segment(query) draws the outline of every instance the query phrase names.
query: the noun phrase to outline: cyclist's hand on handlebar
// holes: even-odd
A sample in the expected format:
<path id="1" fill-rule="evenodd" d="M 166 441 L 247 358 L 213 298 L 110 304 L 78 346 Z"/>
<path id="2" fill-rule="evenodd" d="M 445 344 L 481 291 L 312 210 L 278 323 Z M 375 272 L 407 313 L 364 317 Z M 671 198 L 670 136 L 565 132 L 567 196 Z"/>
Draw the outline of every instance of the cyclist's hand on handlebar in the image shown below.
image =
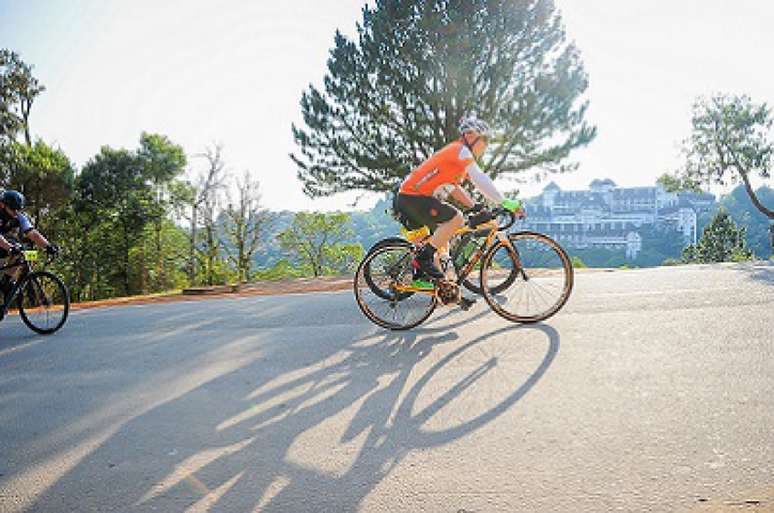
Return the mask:
<path id="1" fill-rule="evenodd" d="M 476 212 L 469 216 L 468 221 L 469 226 L 474 227 L 487 222 L 493 219 L 493 215 L 486 209 L 482 207 L 480 211 Z"/>
<path id="2" fill-rule="evenodd" d="M 478 202 L 480 203 L 475 203 L 473 207 L 472 207 L 466 212 L 469 214 L 474 214 L 486 209 L 486 205 L 483 203 Z"/>
<path id="3" fill-rule="evenodd" d="M 51 257 L 55 257 L 59 255 L 60 249 L 57 245 L 51 244 L 49 244 L 49 245 L 45 247 L 45 252 Z"/>
<path id="4" fill-rule="evenodd" d="M 518 200 L 509 199 L 505 199 L 502 203 L 502 207 L 507 210 L 513 213 L 516 218 L 522 218 L 526 217 L 526 212 L 523 207 L 522 203 Z"/>
<path id="5" fill-rule="evenodd" d="M 11 244 L 11 246 L 8 251 L 8 253 L 12 256 L 17 256 L 21 254 L 22 250 L 22 246 L 18 244 Z"/>

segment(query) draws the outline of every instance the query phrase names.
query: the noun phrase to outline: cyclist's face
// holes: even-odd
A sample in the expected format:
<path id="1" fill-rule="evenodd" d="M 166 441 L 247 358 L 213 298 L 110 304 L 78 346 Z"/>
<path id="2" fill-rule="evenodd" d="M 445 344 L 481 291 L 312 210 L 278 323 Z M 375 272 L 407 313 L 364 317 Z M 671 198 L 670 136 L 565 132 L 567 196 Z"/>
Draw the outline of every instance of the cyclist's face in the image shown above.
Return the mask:
<path id="1" fill-rule="evenodd" d="M 472 132 L 470 135 L 470 140 L 473 141 L 472 150 L 474 154 L 477 158 L 481 156 L 485 151 L 488 144 L 488 137 L 485 135 L 480 135 L 476 132 Z"/>
<path id="2" fill-rule="evenodd" d="M 20 211 L 13 209 L 7 205 L 3 204 L 3 206 L 8 214 L 14 217 L 15 217 L 18 213 Z"/>

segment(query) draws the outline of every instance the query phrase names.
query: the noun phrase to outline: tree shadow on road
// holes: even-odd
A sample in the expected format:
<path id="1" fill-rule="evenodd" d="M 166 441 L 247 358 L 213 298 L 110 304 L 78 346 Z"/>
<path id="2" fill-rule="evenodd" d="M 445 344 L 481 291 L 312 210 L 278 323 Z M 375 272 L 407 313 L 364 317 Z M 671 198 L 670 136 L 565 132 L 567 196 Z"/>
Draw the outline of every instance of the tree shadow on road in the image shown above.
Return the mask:
<path id="1" fill-rule="evenodd" d="M 61 501 L 74 489 L 88 489 L 77 498 L 69 497 L 76 509 L 98 509 L 107 501 L 115 511 L 182 511 L 186 509 L 228 511 L 357 511 L 367 496 L 412 452 L 438 447 L 464 438 L 509 411 L 544 375 L 559 351 L 559 335 L 550 325 L 508 326 L 465 340 L 442 328 L 398 333 L 328 326 L 342 335 L 332 343 L 313 346 L 300 356 L 292 353 L 303 341 L 294 340 L 292 330 L 277 333 L 268 341 L 234 341 L 245 363 L 127 420 L 40 496 L 30 510 L 60 511 L 69 505 Z M 517 350 L 513 335 L 528 335 L 546 341 L 546 352 L 534 362 L 514 353 L 501 355 L 504 339 Z M 480 409 L 481 398 L 475 396 L 477 386 L 486 379 L 499 384 L 498 400 Z M 518 359 L 531 370 L 515 382 L 511 370 L 501 367 L 507 358 Z M 261 350 L 250 353 L 250 343 Z"/>
<path id="2" fill-rule="evenodd" d="M 749 279 L 758 283 L 774 286 L 774 262 L 768 261 L 757 261 L 755 262 L 748 262 L 739 264 L 733 267 L 736 270 L 743 272 Z"/>

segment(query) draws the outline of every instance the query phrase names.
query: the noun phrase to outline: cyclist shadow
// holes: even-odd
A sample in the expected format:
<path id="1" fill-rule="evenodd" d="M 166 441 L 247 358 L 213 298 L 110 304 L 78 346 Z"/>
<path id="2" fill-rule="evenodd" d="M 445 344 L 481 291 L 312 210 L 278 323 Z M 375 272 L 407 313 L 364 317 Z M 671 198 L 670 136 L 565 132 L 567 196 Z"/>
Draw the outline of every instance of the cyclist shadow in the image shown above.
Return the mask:
<path id="1" fill-rule="evenodd" d="M 223 511 L 358 511 L 371 493 L 412 453 L 442 446 L 464 438 L 504 415 L 540 381 L 559 353 L 559 334 L 549 325 L 516 326 L 508 325 L 464 341 L 446 325 L 438 330 L 420 329 L 407 332 L 351 331 L 341 345 L 312 345 L 313 353 L 303 359 L 288 357 L 293 335 L 278 330 L 256 359 L 132 419 L 65 475 L 33 505 L 33 510 L 57 511 L 62 496 L 73 487 L 101 475 L 104 489 L 111 490 L 110 502 L 120 509 L 135 511 L 179 511 L 185 509 Z M 545 353 L 540 350 L 527 359 L 523 377 L 516 382 L 492 379 L 498 366 L 497 357 L 473 358 L 487 348 L 514 347 L 512 334 L 521 334 L 547 341 Z M 462 423 L 444 417 L 450 411 L 459 412 L 458 404 L 481 403 L 474 389 L 485 379 L 501 383 L 497 400 L 481 409 L 473 409 Z M 119 470 L 134 478 L 135 487 L 117 480 Z M 130 447 L 140 455 L 121 462 Z M 244 387 L 247 375 L 258 380 Z M 91 499 L 85 496 L 82 507 L 87 509 Z M 119 458 L 115 470 L 107 464 Z"/>
<path id="2" fill-rule="evenodd" d="M 340 445 L 352 442 L 365 435 L 360 451 L 348 470 L 337 477 L 311 471 L 307 468 L 293 468 L 296 475 L 287 486 L 266 505 L 264 511 L 285 511 L 309 489 L 310 480 L 315 481 L 314 488 L 317 501 L 325 501 L 327 497 L 335 497 L 344 488 L 351 492 L 331 506 L 340 511 L 357 511 L 368 493 L 382 481 L 412 452 L 446 445 L 467 436 L 501 416 L 527 394 L 543 376 L 554 360 L 559 350 L 559 335 L 551 326 L 534 326 L 507 326 L 482 335 L 458 347 L 436 361 L 415 382 L 410 379 L 420 361 L 437 345 L 456 339 L 456 335 L 446 334 L 439 337 L 425 337 L 411 344 L 402 343 L 403 350 L 397 355 L 401 364 L 392 369 L 398 373 L 388 385 L 371 393 L 362 403 L 339 440 Z M 423 393 L 433 378 L 438 378 L 442 371 L 459 359 L 500 335 L 526 330 L 537 330 L 548 336 L 548 348 L 541 361 L 531 374 L 496 405 L 450 427 L 435 429 L 427 427 L 441 411 L 448 410 L 498 365 L 495 358 L 486 359 L 466 372 L 459 375 L 454 383 L 428 404 L 423 400 Z M 363 483 L 363 476 L 368 476 L 367 484 Z"/>
<path id="3" fill-rule="evenodd" d="M 459 346 L 434 362 L 426 361 L 435 349 L 459 338 L 455 333 L 428 335 L 422 332 L 403 334 L 390 333 L 354 340 L 346 357 L 307 374 L 274 386 L 264 386 L 249 395 L 249 407 L 216 425 L 214 430 L 229 436 L 229 447 L 239 447 L 195 470 L 196 476 L 222 476 L 209 488 L 221 490 L 213 507 L 239 511 L 254 509 L 281 512 L 297 510 L 301 504 L 312 504 L 324 511 L 357 511 L 368 495 L 412 452 L 445 445 L 465 437 L 501 416 L 525 396 L 544 375 L 559 351 L 559 335 L 548 325 L 532 326 L 507 326 L 482 335 Z M 426 405 L 424 392 L 432 379 L 449 366 L 496 337 L 531 330 L 539 331 L 548 338 L 547 350 L 535 369 L 497 404 L 459 424 L 436 431 L 427 427 L 437 414 L 461 398 L 492 371 L 496 363 L 484 361 L 470 370 L 461 371 L 451 386 Z M 183 483 L 183 475 L 174 475 L 162 480 L 168 483 L 162 492 L 175 494 Z M 159 493 L 150 493 L 135 505 L 153 508 Z M 256 503 L 244 503 L 250 497 L 262 498 Z M 351 418 L 341 426 L 342 416 Z M 427 367 L 417 378 L 419 367 Z"/>
<path id="4" fill-rule="evenodd" d="M 413 331 L 419 334 L 424 333 L 445 332 L 479 320 L 490 314 L 495 315 L 480 296 L 477 299 L 475 308 L 480 309 L 478 312 L 464 311 L 455 305 L 449 307 L 441 305 L 437 308 L 446 310 L 439 314 L 434 314 L 431 318 L 418 328 L 414 328 Z"/>
<path id="5" fill-rule="evenodd" d="M 497 315 L 490 308 L 482 296 L 478 295 L 474 295 L 476 302 L 474 308 L 479 310 L 476 312 L 466 312 L 462 310 L 457 306 L 448 307 L 441 305 L 437 308 L 445 308 L 446 311 L 439 315 L 435 315 L 419 328 L 414 329 L 419 332 L 432 332 L 445 331 L 466 325 L 466 324 L 477 321 L 489 315 Z M 434 325 L 448 320 L 455 320 L 452 324 L 444 324 L 435 328 Z M 505 300 L 505 296 L 498 294 L 493 296 L 496 301 Z"/>

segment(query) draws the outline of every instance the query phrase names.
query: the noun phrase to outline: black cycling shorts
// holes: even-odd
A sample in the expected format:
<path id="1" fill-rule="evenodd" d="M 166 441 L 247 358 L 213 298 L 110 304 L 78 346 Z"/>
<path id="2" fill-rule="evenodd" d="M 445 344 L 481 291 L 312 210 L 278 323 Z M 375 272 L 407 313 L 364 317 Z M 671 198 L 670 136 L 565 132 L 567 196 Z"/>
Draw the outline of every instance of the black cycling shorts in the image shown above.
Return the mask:
<path id="1" fill-rule="evenodd" d="M 406 226 L 410 229 L 415 229 L 425 225 L 433 232 L 438 225 L 449 221 L 455 217 L 459 211 L 449 203 L 443 202 L 432 196 L 422 196 L 402 194 L 397 194 L 396 206 L 412 222 L 414 226 Z"/>

